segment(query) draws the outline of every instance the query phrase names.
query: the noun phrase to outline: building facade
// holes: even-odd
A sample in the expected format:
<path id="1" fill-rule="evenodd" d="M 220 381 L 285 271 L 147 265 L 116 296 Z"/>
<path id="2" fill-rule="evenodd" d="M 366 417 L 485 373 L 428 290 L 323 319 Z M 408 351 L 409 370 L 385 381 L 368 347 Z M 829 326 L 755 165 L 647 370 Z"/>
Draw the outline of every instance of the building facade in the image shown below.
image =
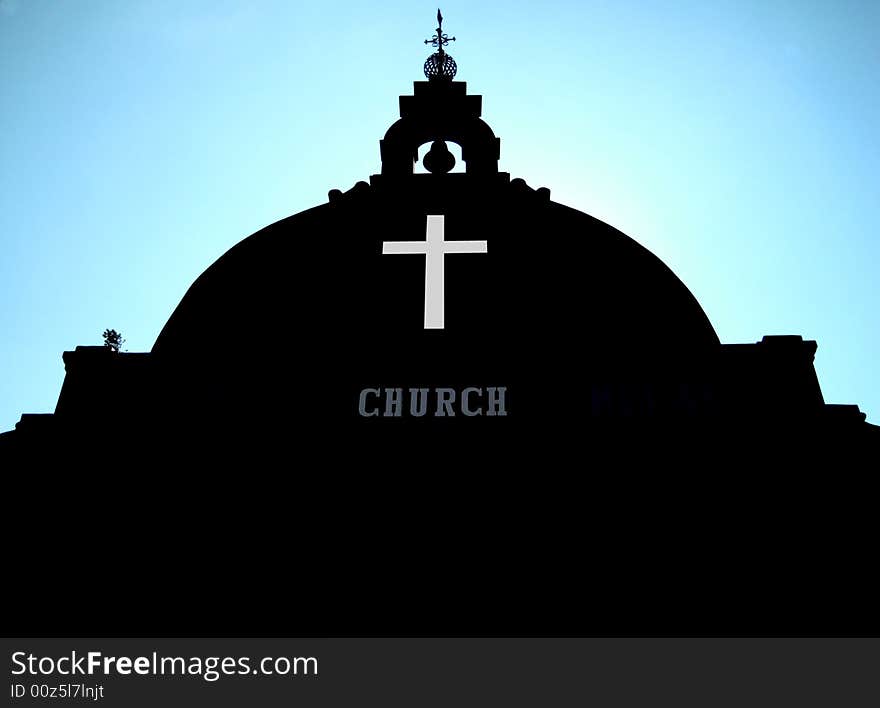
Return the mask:
<path id="1" fill-rule="evenodd" d="M 880 432 L 856 406 L 826 404 L 812 363 L 817 344 L 795 335 L 768 337 L 752 344 L 723 344 L 691 291 L 655 255 L 610 225 L 552 200 L 549 192 L 498 170 L 500 141 L 481 116 L 483 100 L 458 82 L 439 27 L 437 48 L 381 143 L 381 172 L 345 191 L 331 189 L 326 203 L 272 224 L 235 245 L 194 282 L 147 353 L 122 353 L 98 346 L 63 353 L 66 376 L 54 414 L 24 415 L 15 430 L 0 435 L 0 450 L 22 486 L 15 498 L 41 498 L 38 527 L 64 529 L 115 528 L 99 582 L 113 578 L 144 602 L 139 614 L 125 611 L 112 620 L 89 592 L 99 581 L 82 571 L 67 592 L 90 609 L 93 626 L 145 631 L 204 631 L 213 616 L 227 632 L 608 633 L 831 631 L 859 627 L 872 583 L 867 578 L 869 512 Z M 186 614 L 173 593 L 197 594 L 201 609 Z M 459 144 L 465 171 L 456 173 L 447 142 Z M 424 174 L 414 173 L 419 147 L 428 143 Z M 228 593 L 237 593 L 247 607 L 222 608 Z M 296 571 L 284 580 L 274 570 L 281 561 Z M 105 498 L 82 514 L 84 499 Z M 221 539 L 209 551 L 196 539 Z"/>

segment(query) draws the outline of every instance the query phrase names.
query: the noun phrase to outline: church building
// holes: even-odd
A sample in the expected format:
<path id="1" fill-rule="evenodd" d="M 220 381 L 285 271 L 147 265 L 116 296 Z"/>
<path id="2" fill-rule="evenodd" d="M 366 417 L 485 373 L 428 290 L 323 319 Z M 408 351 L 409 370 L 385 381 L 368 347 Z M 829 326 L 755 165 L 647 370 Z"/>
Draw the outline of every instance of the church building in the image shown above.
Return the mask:
<path id="1" fill-rule="evenodd" d="M 447 48 L 440 14 L 423 80 L 399 99 L 400 116 L 380 141 L 381 170 L 346 190 L 330 189 L 327 201 L 247 236 L 206 268 L 186 293 L 147 353 L 81 345 L 63 354 L 66 376 L 53 414 L 24 414 L 14 430 L 0 434 L 5 469 L 27 470 L 29 493 L 54 494 L 54 513 L 33 512 L 94 535 L 90 517 L 61 511 L 62 500 L 107 493 L 117 501 L 97 526 L 141 539 L 101 570 L 142 593 L 158 583 L 159 553 L 149 535 L 178 539 L 166 591 L 201 573 L 188 565 L 185 549 L 191 537 L 168 530 L 193 523 L 218 544 L 272 523 L 274 544 L 290 534 L 283 559 L 303 576 L 268 579 L 266 563 L 250 566 L 246 549 L 209 550 L 211 587 L 253 587 L 264 582 L 280 595 L 306 591 L 314 614 L 247 614 L 240 607 L 233 631 L 530 633 L 820 631 L 857 626 L 866 527 L 839 536 L 841 522 L 865 523 L 880 432 L 857 406 L 826 403 L 813 363 L 818 344 L 797 334 L 726 344 L 687 285 L 634 238 L 583 212 L 554 201 L 549 190 L 498 170 L 501 141 L 483 118 L 482 97 L 469 93 Z M 165 596 L 148 607 L 144 630 L 132 613 L 120 626 L 147 631 L 160 626 L 204 628 Z M 837 604 L 838 614 L 808 613 L 832 575 L 849 589 L 823 596 Z M 464 171 L 455 171 L 449 142 L 460 146 Z M 415 174 L 420 146 L 431 144 Z"/>

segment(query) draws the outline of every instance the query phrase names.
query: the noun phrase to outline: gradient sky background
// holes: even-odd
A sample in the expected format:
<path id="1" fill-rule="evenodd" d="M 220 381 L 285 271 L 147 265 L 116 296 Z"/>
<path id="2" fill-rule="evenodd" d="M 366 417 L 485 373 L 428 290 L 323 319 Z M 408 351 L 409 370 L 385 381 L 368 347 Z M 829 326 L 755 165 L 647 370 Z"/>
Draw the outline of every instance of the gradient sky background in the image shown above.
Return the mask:
<path id="1" fill-rule="evenodd" d="M 346 189 L 380 170 L 378 141 L 397 116 L 397 96 L 410 93 L 429 52 L 422 43 L 436 27 L 436 5 L 403 2 L 384 3 L 204 0 L 0 0 L 0 431 L 12 428 L 23 412 L 52 412 L 64 375 L 61 353 L 82 344 L 100 344 L 105 327 L 122 331 L 128 351 L 147 351 L 191 282 L 230 246 L 269 223 L 327 200 L 328 189 Z M 450 50 L 471 93 L 483 94 L 484 118 L 501 138 L 501 168 L 537 187 L 550 186 L 552 199 L 590 213 L 632 236 L 664 260 L 695 294 L 724 342 L 755 342 L 766 334 L 800 334 L 819 343 L 815 364 L 827 403 L 856 403 L 880 424 L 880 379 L 877 282 L 880 187 L 880 2 L 839 0 L 522 2 L 443 2 L 444 29 L 459 38 Z"/>

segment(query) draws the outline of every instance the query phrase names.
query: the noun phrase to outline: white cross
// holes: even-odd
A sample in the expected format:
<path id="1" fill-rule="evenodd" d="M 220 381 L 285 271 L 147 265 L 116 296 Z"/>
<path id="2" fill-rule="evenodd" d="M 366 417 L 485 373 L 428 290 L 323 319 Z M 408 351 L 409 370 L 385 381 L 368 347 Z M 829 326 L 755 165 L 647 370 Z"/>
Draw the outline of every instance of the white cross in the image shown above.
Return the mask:
<path id="1" fill-rule="evenodd" d="M 444 329 L 445 278 L 444 274 L 445 254 L 450 253 L 487 253 L 487 240 L 455 241 L 444 241 L 444 215 L 427 215 L 426 241 L 384 241 L 382 254 L 410 254 L 425 255 L 425 292 L 424 329 Z"/>

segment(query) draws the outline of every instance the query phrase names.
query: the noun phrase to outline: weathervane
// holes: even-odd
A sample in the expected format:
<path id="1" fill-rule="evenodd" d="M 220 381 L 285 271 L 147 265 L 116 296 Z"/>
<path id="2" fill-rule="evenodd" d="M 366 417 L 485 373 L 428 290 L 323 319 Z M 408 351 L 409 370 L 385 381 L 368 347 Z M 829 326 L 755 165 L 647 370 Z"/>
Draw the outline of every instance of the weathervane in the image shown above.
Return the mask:
<path id="1" fill-rule="evenodd" d="M 442 32 L 442 25 L 443 17 L 438 7 L 437 16 L 438 24 L 435 37 L 424 40 L 424 44 L 429 44 L 438 50 L 427 59 L 424 65 L 425 76 L 430 80 L 452 80 L 457 71 L 457 66 L 451 55 L 445 52 L 443 48 L 448 42 L 457 40 L 454 36 L 450 38 L 447 34 Z"/>

